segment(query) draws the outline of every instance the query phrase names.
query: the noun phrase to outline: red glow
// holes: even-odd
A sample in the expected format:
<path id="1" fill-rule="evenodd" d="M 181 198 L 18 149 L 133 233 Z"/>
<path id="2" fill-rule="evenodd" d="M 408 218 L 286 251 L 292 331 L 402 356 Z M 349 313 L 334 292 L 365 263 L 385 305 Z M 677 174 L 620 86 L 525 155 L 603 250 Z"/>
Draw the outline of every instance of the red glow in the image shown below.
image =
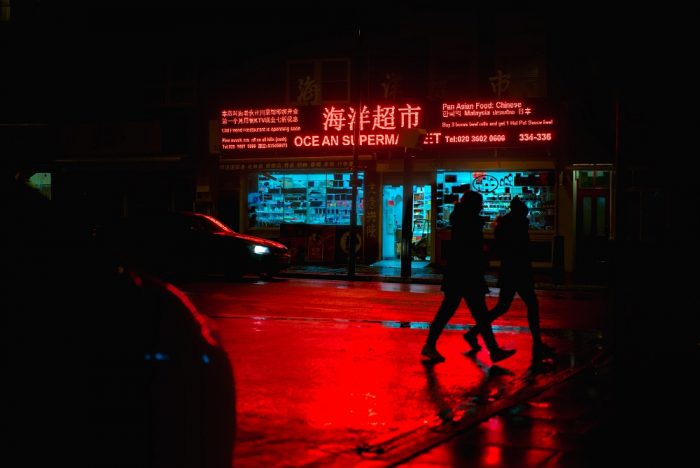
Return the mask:
<path id="1" fill-rule="evenodd" d="M 502 462 L 502 451 L 501 447 L 497 446 L 487 446 L 484 448 L 483 459 L 483 464 L 488 465 L 500 466 Z"/>
<path id="2" fill-rule="evenodd" d="M 407 104 L 402 107 L 391 105 L 377 105 L 370 111 L 366 105 L 361 108 L 359 121 L 360 125 L 359 131 L 363 131 L 367 129 L 374 130 L 378 129 L 383 130 L 396 130 L 399 128 L 418 128 L 421 120 L 421 107 Z M 353 131 L 357 117 L 357 112 L 353 107 L 343 108 L 336 108 L 332 106 L 329 108 L 324 108 L 323 117 L 323 130 L 326 131 L 333 129 L 337 131 L 348 130 Z"/>
<path id="3" fill-rule="evenodd" d="M 354 136 L 348 134 L 344 135 L 315 135 L 295 136 L 292 144 L 296 147 L 334 147 L 341 146 L 352 147 L 354 144 Z M 399 135 L 396 133 L 387 133 L 383 134 L 373 133 L 363 133 L 359 135 L 359 141 L 361 146 L 396 146 L 399 142 Z"/>
<path id="4" fill-rule="evenodd" d="M 541 103 L 521 100 L 467 100 L 456 102 L 445 102 L 438 106 L 411 104 L 380 104 L 364 105 L 358 109 L 352 106 L 320 106 L 235 109 L 221 111 L 221 145 L 224 152 L 259 150 L 281 151 L 338 149 L 355 145 L 355 130 L 359 132 L 358 144 L 365 147 L 384 148 L 399 146 L 399 131 L 418 128 L 426 130 L 423 145 L 447 148 L 470 147 L 509 147 L 552 143 L 556 139 L 555 120 L 540 109 Z"/>
<path id="5" fill-rule="evenodd" d="M 214 337 L 205 317 L 201 314 L 187 296 L 179 289 L 175 286 L 169 283 L 164 283 L 166 289 L 176 296 L 186 307 L 199 325 L 201 335 L 211 346 L 218 346 L 218 342 Z"/>
<path id="6" fill-rule="evenodd" d="M 218 342 L 213 335 L 205 317 L 201 314 L 187 296 L 179 289 L 173 285 L 151 277 L 151 280 L 162 286 L 167 290 L 176 296 L 187 309 L 199 325 L 201 335 L 207 342 L 213 346 L 218 346 Z M 129 272 L 129 276 L 135 285 L 140 288 L 143 287 L 144 283 L 142 276 L 134 272 Z M 230 231 L 227 227 L 226 229 Z"/>
<path id="7" fill-rule="evenodd" d="M 492 146 L 514 146 L 531 143 L 551 143 L 555 138 L 553 118 L 537 116 L 535 105 L 521 100 L 496 100 L 494 101 L 467 101 L 442 104 L 442 116 L 441 127 L 444 133 L 441 138 L 446 145 Z"/>
<path id="8" fill-rule="evenodd" d="M 201 215 L 221 229 L 223 231 L 228 232 L 232 232 L 232 230 L 227 226 L 221 222 L 217 219 L 208 215 Z"/>
<path id="9" fill-rule="evenodd" d="M 503 423 L 501 419 L 501 418 L 496 416 L 489 419 L 485 422 L 485 424 L 491 432 L 502 432 L 503 428 Z"/>
<path id="10" fill-rule="evenodd" d="M 143 279 L 137 274 L 133 272 L 129 272 L 129 275 L 134 283 L 137 287 L 142 287 L 143 285 Z"/>
<path id="11" fill-rule="evenodd" d="M 236 109 L 221 111 L 221 146 L 224 151 L 249 150 L 280 150 L 298 148 L 327 148 L 350 147 L 355 145 L 355 133 L 357 123 L 360 133 L 358 141 L 360 146 L 381 147 L 397 146 L 399 142 L 398 130 L 416 128 L 422 125 L 422 106 L 408 103 L 402 105 L 378 104 L 371 107 L 363 106 L 359 111 L 353 107 L 338 107 L 334 106 L 311 109 L 320 114 L 315 116 L 307 112 L 307 120 L 313 121 L 320 117 L 320 126 L 303 122 L 301 109 L 294 107 L 284 108 Z M 307 133 L 298 135 L 291 135 L 303 131 Z"/>

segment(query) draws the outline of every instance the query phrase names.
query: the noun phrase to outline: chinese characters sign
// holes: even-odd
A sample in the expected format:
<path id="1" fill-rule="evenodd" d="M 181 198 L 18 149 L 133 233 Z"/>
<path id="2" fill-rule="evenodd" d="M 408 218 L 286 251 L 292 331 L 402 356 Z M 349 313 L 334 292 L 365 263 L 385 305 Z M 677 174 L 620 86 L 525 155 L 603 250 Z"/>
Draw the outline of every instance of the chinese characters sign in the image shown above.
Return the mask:
<path id="1" fill-rule="evenodd" d="M 329 149 L 346 147 L 350 148 L 354 145 L 356 124 L 359 128 L 359 145 L 365 147 L 389 147 L 398 145 L 399 130 L 419 127 L 422 123 L 421 106 L 407 105 L 378 105 L 371 107 L 363 106 L 359 109 L 350 106 L 344 107 L 333 106 L 224 110 L 221 114 L 221 139 L 223 153 L 256 152 L 263 150 L 286 150 L 324 148 Z"/>
<path id="2" fill-rule="evenodd" d="M 436 148 L 481 147 L 508 147 L 551 143 L 555 140 L 554 118 L 543 114 L 530 103 L 517 100 L 497 100 L 493 101 L 469 101 L 440 104 L 440 108 L 413 104 L 389 104 L 363 105 L 359 108 L 337 105 L 269 108 L 234 109 L 221 111 L 221 141 L 224 154 L 246 156 L 261 154 L 303 154 L 339 151 L 346 153 L 354 146 L 356 137 L 361 148 L 376 150 L 398 148 L 400 131 L 416 128 L 427 129 L 424 145 Z"/>
<path id="3" fill-rule="evenodd" d="M 247 109 L 239 110 L 224 110 L 221 114 L 221 138 L 222 150 L 226 152 L 238 150 L 265 150 L 277 148 L 287 148 L 289 135 L 300 132 L 299 119 L 299 108 L 284 108 Z"/>

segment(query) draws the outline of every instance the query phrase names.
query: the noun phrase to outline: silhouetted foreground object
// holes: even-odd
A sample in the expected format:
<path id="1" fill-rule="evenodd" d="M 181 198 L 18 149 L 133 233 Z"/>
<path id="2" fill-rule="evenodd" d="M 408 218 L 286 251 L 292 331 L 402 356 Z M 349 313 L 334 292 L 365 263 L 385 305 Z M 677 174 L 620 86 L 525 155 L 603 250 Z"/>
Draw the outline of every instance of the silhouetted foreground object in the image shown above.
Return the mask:
<path id="1" fill-rule="evenodd" d="M 78 218 L 59 208 L 22 183 L 4 179 L 2 201 L 6 218 L 3 256 L 8 287 L 3 306 L 3 381 L 6 388 L 3 411 L 6 466 L 231 467 L 235 430 L 235 392 L 231 364 L 204 319 L 179 289 L 162 281 L 120 268 L 105 254 L 90 243 L 90 235 Z"/>
<path id="2" fill-rule="evenodd" d="M 485 294 L 489 292 L 485 279 L 487 259 L 484 250 L 483 221 L 479 214 L 482 208 L 482 196 L 476 192 L 466 191 L 450 216 L 452 228 L 452 238 L 450 244 L 450 250 L 441 288 L 444 293 L 443 300 L 431 324 L 422 354 L 433 361 L 444 361 L 444 357 L 436 350 L 436 343 L 445 326 L 457 310 L 463 298 L 478 326 L 493 362 L 498 362 L 514 354 L 515 350 L 502 349 L 498 345 L 489 322 Z"/>
<path id="3" fill-rule="evenodd" d="M 489 324 L 508 311 L 517 292 L 526 305 L 528 322 L 532 337 L 532 358 L 534 362 L 554 357 L 554 350 L 542 342 L 539 319 L 539 305 L 534 285 L 534 278 L 531 263 L 530 248 L 528 210 L 527 206 L 517 196 L 510 202 L 510 212 L 501 218 L 497 223 L 494 234 L 497 254 L 501 260 L 499 279 L 500 294 L 497 304 L 488 314 Z M 477 339 L 477 334 L 482 332 L 482 325 L 477 325 L 464 334 L 464 338 L 474 352 L 480 348 Z"/>

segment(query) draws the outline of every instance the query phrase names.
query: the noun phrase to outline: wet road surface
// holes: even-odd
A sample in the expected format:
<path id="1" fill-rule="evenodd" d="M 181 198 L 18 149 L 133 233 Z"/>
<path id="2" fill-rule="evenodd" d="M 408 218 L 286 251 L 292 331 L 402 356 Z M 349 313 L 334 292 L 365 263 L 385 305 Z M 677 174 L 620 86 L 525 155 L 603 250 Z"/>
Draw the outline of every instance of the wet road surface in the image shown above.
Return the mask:
<path id="1" fill-rule="evenodd" d="M 419 354 L 431 319 L 442 297 L 439 286 L 429 285 L 289 279 L 266 282 L 250 280 L 238 283 L 194 283 L 181 286 L 201 310 L 213 319 L 234 366 L 238 398 L 238 437 L 235 454 L 236 466 L 354 466 L 358 464 L 384 466 L 403 463 L 451 466 L 470 452 L 455 449 L 452 445 L 474 428 L 486 427 L 486 432 L 496 438 L 499 414 L 519 407 L 552 415 L 554 406 L 533 406 L 532 400 L 557 383 L 570 380 L 598 359 L 605 344 L 606 300 L 601 295 L 544 291 L 540 293 L 543 338 L 558 349 L 557 361 L 532 369 L 530 358 L 530 339 L 523 305 L 517 298 L 511 311 L 494 324 L 500 346 L 518 349 L 515 355 L 493 367 L 485 350 L 468 357 L 461 334 L 473 322 L 466 306 L 461 307 L 437 344 L 447 361 L 436 365 L 425 364 Z M 522 456 L 553 460 L 566 454 L 566 446 L 527 448 Z M 493 451 L 472 454 L 487 465 L 495 456 Z M 534 438 L 545 424 L 538 423 L 527 432 Z M 494 306 L 497 289 L 486 301 Z"/>

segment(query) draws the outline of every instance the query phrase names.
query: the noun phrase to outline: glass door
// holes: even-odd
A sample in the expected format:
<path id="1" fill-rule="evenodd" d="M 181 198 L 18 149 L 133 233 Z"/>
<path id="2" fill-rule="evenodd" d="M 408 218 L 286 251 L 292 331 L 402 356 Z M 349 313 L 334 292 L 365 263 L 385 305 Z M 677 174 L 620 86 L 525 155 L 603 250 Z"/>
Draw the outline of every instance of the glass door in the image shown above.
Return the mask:
<path id="1" fill-rule="evenodd" d="M 400 259 L 402 232 L 403 210 L 403 185 L 384 185 L 382 199 L 382 259 Z M 413 186 L 413 198 L 411 202 L 412 224 L 412 255 L 414 260 L 430 260 L 431 234 L 431 218 L 432 214 L 431 203 L 431 186 L 427 185 Z"/>

